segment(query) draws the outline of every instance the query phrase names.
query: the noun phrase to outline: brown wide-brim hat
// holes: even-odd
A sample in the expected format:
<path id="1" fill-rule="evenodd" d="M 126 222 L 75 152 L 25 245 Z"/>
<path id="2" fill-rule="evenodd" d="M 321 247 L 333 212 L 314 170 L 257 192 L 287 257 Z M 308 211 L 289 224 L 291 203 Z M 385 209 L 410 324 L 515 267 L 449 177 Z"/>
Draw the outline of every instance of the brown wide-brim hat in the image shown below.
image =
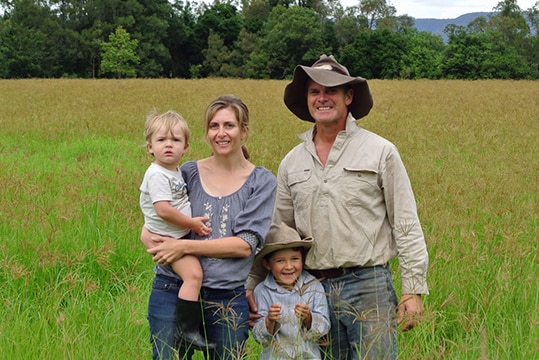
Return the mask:
<path id="1" fill-rule="evenodd" d="M 355 119 L 360 119 L 368 114 L 373 105 L 373 99 L 366 79 L 361 77 L 351 77 L 346 67 L 338 63 L 332 55 L 328 56 L 324 54 L 311 67 L 299 65 L 295 68 L 292 82 L 285 87 L 284 96 L 284 101 L 289 110 L 299 118 L 306 121 L 315 122 L 310 113 L 307 105 L 306 92 L 307 80 L 310 78 L 315 82 L 325 87 L 334 87 L 346 85 L 351 86 L 354 92 L 353 101 L 348 107 L 349 111 Z"/>
<path id="2" fill-rule="evenodd" d="M 279 225 L 272 225 L 266 238 L 264 246 L 255 257 L 253 265 L 253 270 L 257 275 L 267 271 L 263 266 L 262 261 L 266 255 L 278 250 L 293 248 L 302 247 L 306 250 L 312 246 L 312 237 L 301 238 L 298 232 L 283 222 Z"/>

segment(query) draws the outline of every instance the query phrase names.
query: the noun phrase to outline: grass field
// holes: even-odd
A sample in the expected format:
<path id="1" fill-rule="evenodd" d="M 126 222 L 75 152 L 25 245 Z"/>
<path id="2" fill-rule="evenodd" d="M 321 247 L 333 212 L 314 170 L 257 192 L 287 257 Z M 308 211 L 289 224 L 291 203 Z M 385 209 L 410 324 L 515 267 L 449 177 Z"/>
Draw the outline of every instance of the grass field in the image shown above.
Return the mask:
<path id="1" fill-rule="evenodd" d="M 285 81 L 204 79 L 195 80 L 0 80 L 0 359 L 150 359 L 149 333 L 146 318 L 146 308 L 152 276 L 152 262 L 137 237 L 143 219 L 138 206 L 138 187 L 150 159 L 143 147 L 142 133 L 145 116 L 150 110 L 177 110 L 188 120 L 194 137 L 185 159 L 198 159 L 210 153 L 203 139 L 202 115 L 207 104 L 218 95 L 231 92 L 243 98 L 251 109 L 251 130 L 247 143 L 253 162 L 276 172 L 279 161 L 299 141 L 295 135 L 311 125 L 295 119 L 282 102 Z M 400 359 L 539 359 L 539 81 L 370 81 L 375 103 L 370 115 L 358 124 L 391 140 L 399 148 L 413 184 L 430 257 L 428 278 L 431 294 L 425 298 L 426 310 L 422 324 L 411 332 L 399 333 Z M 258 346 L 250 339 L 248 359 L 258 359 Z M 395 284 L 399 289 L 399 272 L 393 266 Z"/>

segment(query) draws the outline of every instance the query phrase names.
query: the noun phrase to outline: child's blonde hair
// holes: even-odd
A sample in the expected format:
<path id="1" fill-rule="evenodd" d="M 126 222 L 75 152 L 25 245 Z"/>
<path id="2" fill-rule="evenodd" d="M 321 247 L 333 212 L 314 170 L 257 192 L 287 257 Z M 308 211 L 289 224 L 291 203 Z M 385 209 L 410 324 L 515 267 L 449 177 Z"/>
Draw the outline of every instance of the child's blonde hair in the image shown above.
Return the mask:
<path id="1" fill-rule="evenodd" d="M 190 132 L 188 125 L 185 119 L 178 113 L 174 111 L 170 110 L 166 112 L 161 114 L 160 114 L 155 111 L 149 113 L 146 118 L 144 133 L 145 139 L 147 143 L 151 142 L 151 138 L 154 133 L 160 129 L 164 128 L 168 131 L 172 132 L 173 128 L 179 124 L 185 138 L 185 144 L 188 145 L 189 144 Z"/>

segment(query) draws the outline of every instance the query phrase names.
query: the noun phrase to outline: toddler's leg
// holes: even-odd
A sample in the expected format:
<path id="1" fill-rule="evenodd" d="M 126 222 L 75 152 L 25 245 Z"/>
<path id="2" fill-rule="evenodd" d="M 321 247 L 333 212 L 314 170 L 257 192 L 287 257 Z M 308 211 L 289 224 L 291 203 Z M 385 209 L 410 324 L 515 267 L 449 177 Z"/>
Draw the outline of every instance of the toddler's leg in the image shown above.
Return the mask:
<path id="1" fill-rule="evenodd" d="M 171 265 L 173 270 L 183 279 L 183 283 L 177 296 L 181 299 L 192 301 L 198 301 L 203 275 L 202 269 L 198 258 L 194 256 L 185 256 Z"/>
<path id="2" fill-rule="evenodd" d="M 183 340 L 187 342 L 187 347 L 191 346 L 197 349 L 205 350 L 206 348 L 213 349 L 216 344 L 208 344 L 205 339 L 200 333 L 200 326 L 202 319 L 202 309 L 199 297 L 203 274 L 198 258 L 194 256 L 185 256 L 178 261 L 172 264 L 173 270 L 182 278 L 183 283 L 178 293 L 178 298 L 176 310 L 176 315 L 178 332 Z"/>

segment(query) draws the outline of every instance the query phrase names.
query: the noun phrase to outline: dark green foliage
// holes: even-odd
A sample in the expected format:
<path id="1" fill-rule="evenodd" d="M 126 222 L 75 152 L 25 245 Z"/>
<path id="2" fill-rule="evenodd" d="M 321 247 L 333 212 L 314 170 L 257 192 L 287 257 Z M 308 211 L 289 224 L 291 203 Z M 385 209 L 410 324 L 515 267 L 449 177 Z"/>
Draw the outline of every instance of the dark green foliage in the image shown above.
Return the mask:
<path id="1" fill-rule="evenodd" d="M 364 31 L 357 36 L 354 42 L 343 49 L 341 57 L 343 62 L 347 64 L 351 74 L 358 74 L 369 79 L 373 78 L 388 79 L 400 77 L 401 72 L 401 62 L 406 51 L 407 45 L 407 37 L 402 33 L 396 33 L 385 30 L 380 30 L 376 31 Z"/>
<path id="2" fill-rule="evenodd" d="M 351 72 L 370 78 L 429 78 L 539 78 L 538 7 L 522 10 L 515 0 L 502 0 L 493 9 L 492 15 L 475 19 L 466 28 L 450 24 L 446 29 L 448 44 L 430 33 L 413 31 L 413 19 L 406 15 L 396 16 L 398 10 L 385 0 L 360 0 L 356 6 L 343 8 L 338 0 L 285 1 L 281 0 L 246 0 L 241 2 L 195 2 L 191 0 L 62 0 L 48 1 L 26 0 L 0 0 L 0 78 L 103 77 L 101 44 L 120 26 L 137 42 L 136 56 L 141 60 L 132 64 L 138 77 L 226 77 L 282 79 L 290 77 L 296 64 L 312 64 L 323 53 L 334 55 L 348 64 Z"/>
<path id="3" fill-rule="evenodd" d="M 492 79 L 496 78 L 507 79 L 520 79 L 529 77 L 532 72 L 528 64 L 512 45 L 506 42 L 500 33 L 492 31 L 481 33 L 470 33 L 466 31 L 459 31 L 450 35 L 443 62 L 441 69 L 443 78 L 456 79 Z"/>
<path id="4" fill-rule="evenodd" d="M 295 7 L 286 8 L 282 6 L 276 6 L 272 11 L 262 31 L 259 50 L 253 54 L 247 65 L 249 70 L 259 78 L 283 79 L 291 76 L 296 65 L 301 64 L 306 65 L 311 64 L 318 59 L 321 54 L 327 52 L 323 39 L 323 26 L 319 16 L 311 8 Z"/>

